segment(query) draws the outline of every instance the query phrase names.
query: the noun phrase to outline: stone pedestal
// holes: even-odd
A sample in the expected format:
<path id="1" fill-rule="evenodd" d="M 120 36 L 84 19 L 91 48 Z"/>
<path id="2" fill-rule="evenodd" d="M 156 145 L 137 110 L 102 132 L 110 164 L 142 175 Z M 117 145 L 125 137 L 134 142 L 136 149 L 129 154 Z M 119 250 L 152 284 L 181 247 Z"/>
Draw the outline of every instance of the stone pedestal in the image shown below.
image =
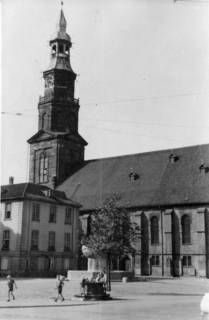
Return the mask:
<path id="1" fill-rule="evenodd" d="M 107 263 L 106 259 L 99 257 L 97 258 L 88 258 L 88 272 L 96 273 L 106 271 L 107 269 Z"/>
<path id="2" fill-rule="evenodd" d="M 96 282 L 96 278 L 99 272 L 107 272 L 107 259 L 104 257 L 95 257 L 91 249 L 83 245 L 82 250 L 83 254 L 88 258 L 88 269 L 85 276 L 82 281 L 81 288 L 81 295 L 78 297 L 82 297 L 84 299 L 88 299 L 101 300 L 110 299 L 110 295 L 106 293 L 107 285 L 107 283 L 101 282 L 98 280 L 100 282 Z"/>
<path id="3" fill-rule="evenodd" d="M 98 300 L 105 300 L 110 299 L 110 295 L 106 293 L 106 288 L 103 283 L 89 282 L 85 284 L 85 290 L 84 299 L 89 300 L 87 299 Z"/>

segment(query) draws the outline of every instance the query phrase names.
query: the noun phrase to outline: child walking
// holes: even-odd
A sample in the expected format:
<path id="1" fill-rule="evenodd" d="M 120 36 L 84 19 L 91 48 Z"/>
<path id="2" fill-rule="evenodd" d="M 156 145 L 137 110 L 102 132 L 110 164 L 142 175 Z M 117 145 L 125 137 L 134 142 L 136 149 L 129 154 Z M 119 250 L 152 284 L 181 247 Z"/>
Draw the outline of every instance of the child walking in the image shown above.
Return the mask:
<path id="1" fill-rule="evenodd" d="M 13 292 L 14 288 L 14 286 L 17 290 L 17 286 L 15 280 L 10 276 L 12 275 L 8 275 L 7 277 L 8 293 L 8 301 L 7 299 L 8 303 L 10 301 L 10 297 L 11 295 L 14 301 L 15 299 L 15 297 Z"/>
<path id="2" fill-rule="evenodd" d="M 62 302 L 63 300 L 64 302 L 64 298 L 62 294 L 62 290 L 64 285 L 64 280 L 62 276 L 61 275 L 57 275 L 57 279 L 56 284 L 57 292 L 58 294 L 56 299 L 55 297 L 55 302 L 57 302 L 60 296 Z"/>

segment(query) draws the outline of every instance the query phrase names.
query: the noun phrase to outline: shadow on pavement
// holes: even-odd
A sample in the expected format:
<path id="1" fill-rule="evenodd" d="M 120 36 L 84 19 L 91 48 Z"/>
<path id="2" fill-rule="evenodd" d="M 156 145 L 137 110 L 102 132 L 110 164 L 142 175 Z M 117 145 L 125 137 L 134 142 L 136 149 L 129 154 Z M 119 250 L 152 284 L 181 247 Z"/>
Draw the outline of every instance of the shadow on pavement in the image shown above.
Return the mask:
<path id="1" fill-rule="evenodd" d="M 110 300 L 105 300 L 108 301 L 135 301 L 139 299 L 124 298 L 118 298 L 112 297 L 112 299 Z"/>
<path id="2" fill-rule="evenodd" d="M 147 293 L 147 295 L 160 296 L 160 295 L 163 296 L 168 296 L 166 295 L 175 296 L 203 296 L 203 294 L 199 294 L 185 293 Z"/>
<path id="3" fill-rule="evenodd" d="M 93 305 L 96 303 L 89 303 L 87 304 L 67 304 L 63 305 L 65 304 L 59 305 L 55 304 L 45 305 L 22 305 L 10 306 L 12 305 L 8 306 L 0 306 L 0 309 L 4 309 L 17 308 L 17 309 L 24 308 L 50 308 L 65 307 L 80 306 L 84 306 Z"/>

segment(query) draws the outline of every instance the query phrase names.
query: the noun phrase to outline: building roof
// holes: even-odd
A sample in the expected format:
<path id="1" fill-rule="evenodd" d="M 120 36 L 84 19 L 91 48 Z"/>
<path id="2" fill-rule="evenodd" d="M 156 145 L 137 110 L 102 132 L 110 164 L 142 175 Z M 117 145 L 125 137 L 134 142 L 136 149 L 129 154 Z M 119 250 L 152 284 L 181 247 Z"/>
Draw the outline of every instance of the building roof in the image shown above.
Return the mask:
<path id="1" fill-rule="evenodd" d="M 16 200 L 28 199 L 41 201 L 55 203 L 72 206 L 78 207 L 81 205 L 76 202 L 66 197 L 65 192 L 51 189 L 45 186 L 40 185 L 31 183 L 20 183 L 18 184 L 13 184 L 5 185 L 1 186 L 1 201 Z"/>
<path id="2" fill-rule="evenodd" d="M 209 144 L 197 146 L 143 153 L 86 161 L 79 168 L 75 169 L 74 173 L 59 186 L 58 189 L 65 192 L 68 197 L 80 202 L 82 206 L 82 210 L 93 210 L 101 206 L 104 200 L 114 194 L 118 194 L 121 197 L 119 205 L 129 208 L 134 207 L 172 206 L 177 205 L 200 204 L 209 204 Z"/>
<path id="3" fill-rule="evenodd" d="M 68 61 L 65 56 L 61 57 L 62 56 L 54 56 L 56 57 L 52 58 L 51 57 L 50 64 L 47 71 L 52 69 L 65 70 L 72 72 L 74 74 L 75 74 L 71 67 L 69 59 Z"/>
<path id="4" fill-rule="evenodd" d="M 60 137 L 64 137 L 67 139 L 71 139 L 75 140 L 75 139 L 80 143 L 84 145 L 87 145 L 87 143 L 81 136 L 78 132 L 68 131 L 70 132 L 57 132 L 41 129 L 39 131 L 26 141 L 29 143 L 39 142 L 41 141 L 48 140 L 57 139 Z"/>

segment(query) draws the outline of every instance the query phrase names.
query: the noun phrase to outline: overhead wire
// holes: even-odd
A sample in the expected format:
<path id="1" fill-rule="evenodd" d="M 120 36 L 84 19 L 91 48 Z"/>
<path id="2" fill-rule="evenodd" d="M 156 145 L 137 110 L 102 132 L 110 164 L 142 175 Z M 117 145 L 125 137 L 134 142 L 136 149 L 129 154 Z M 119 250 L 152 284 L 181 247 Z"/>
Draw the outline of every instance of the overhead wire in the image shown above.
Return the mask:
<path id="1" fill-rule="evenodd" d="M 181 139 L 176 139 L 165 137 L 161 137 L 154 135 L 145 135 L 144 133 L 142 134 L 138 132 L 133 132 L 123 130 L 113 129 L 106 128 L 93 126 L 86 126 L 86 125 L 83 127 L 100 130 L 117 133 L 123 134 L 138 135 L 136 136 L 144 137 L 152 139 L 154 138 L 154 139 L 170 141 L 173 141 L 178 142 L 183 140 Z"/>
<path id="2" fill-rule="evenodd" d="M 190 128 L 194 129 L 195 128 L 200 129 L 206 128 L 204 129 L 209 129 L 209 126 L 200 124 L 201 125 L 197 125 L 191 124 L 193 125 L 183 124 L 177 124 L 167 123 L 147 122 L 131 120 L 117 120 L 93 118 L 88 118 L 84 117 L 79 120 L 82 122 L 91 121 L 98 122 L 123 124 L 130 124 L 141 125 L 150 126 L 169 127 L 186 128 Z M 20 112 L 8 112 L 2 111 L 1 113 L 4 115 L 20 116 L 25 117 L 36 117 L 36 115 L 34 114 L 28 114 Z"/>
<path id="3" fill-rule="evenodd" d="M 89 118 L 84 118 L 80 120 L 83 121 L 89 121 L 107 122 L 121 124 L 119 123 L 124 123 L 140 125 L 152 126 L 169 127 L 192 128 L 192 129 L 196 128 L 198 129 L 202 128 L 209 129 L 209 124 L 208 126 L 200 125 L 184 125 L 180 124 L 162 123 L 144 122 L 135 121 L 131 120 L 111 120 L 107 119 Z"/>
<path id="4" fill-rule="evenodd" d="M 80 119 L 80 122 L 86 122 L 90 121 L 95 122 L 109 123 L 126 124 L 130 124 L 148 126 L 168 127 L 186 128 L 197 129 L 209 129 L 209 126 L 200 124 L 198 125 L 179 124 L 165 123 L 145 122 L 140 121 L 128 120 L 116 120 L 93 118 L 88 118 L 82 117 L 84 118 Z M 15 113 L 7 112 L 2 112 L 3 115 L 7 115 L 28 117 L 36 117 L 36 115 L 34 114 Z"/>
<path id="5" fill-rule="evenodd" d="M 209 1 L 205 0 L 173 0 L 174 3 L 180 2 L 189 3 L 197 3 L 197 4 L 201 3 L 205 3 L 209 4 Z"/>
<path id="6" fill-rule="evenodd" d="M 123 103 L 139 101 L 149 100 L 168 99 L 177 97 L 196 96 L 205 95 L 209 95 L 209 92 L 201 92 L 197 93 L 186 93 L 178 94 L 164 95 L 145 97 L 140 97 L 128 99 L 117 99 L 108 101 L 92 102 L 82 103 L 82 105 L 90 105 L 94 106 L 110 104 L 116 103 L 115 104 L 119 103 Z"/>
<path id="7" fill-rule="evenodd" d="M 155 100 L 166 99 L 179 98 L 177 97 L 197 96 L 208 95 L 209 98 L 209 92 L 207 91 L 205 92 L 201 92 L 181 93 L 166 95 L 161 95 L 149 96 L 132 98 L 122 99 L 117 99 L 106 101 L 97 101 L 87 102 L 82 103 L 82 106 L 91 106 L 96 107 L 94 106 L 113 104 L 125 103 L 129 102 L 130 103 L 138 101 Z M 31 111 L 28 109 L 22 109 L 22 111 Z M 2 114 L 5 114 L 6 112 L 7 111 L 2 111 Z"/>

